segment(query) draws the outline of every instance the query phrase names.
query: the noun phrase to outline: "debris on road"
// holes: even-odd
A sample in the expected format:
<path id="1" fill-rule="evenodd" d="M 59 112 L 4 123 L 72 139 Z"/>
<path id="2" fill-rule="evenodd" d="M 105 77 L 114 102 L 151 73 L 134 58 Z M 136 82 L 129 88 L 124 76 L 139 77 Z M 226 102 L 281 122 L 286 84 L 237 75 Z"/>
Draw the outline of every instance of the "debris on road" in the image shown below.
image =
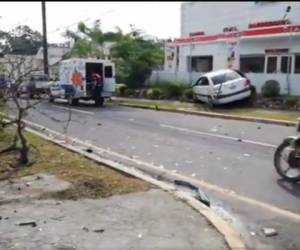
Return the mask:
<path id="1" fill-rule="evenodd" d="M 139 233 L 138 238 L 142 238 L 142 234 L 140 234 Z"/>
<path id="2" fill-rule="evenodd" d="M 85 151 L 89 153 L 93 153 L 93 150 L 89 148 L 85 150 Z"/>
<path id="3" fill-rule="evenodd" d="M 89 232 L 89 229 L 86 227 L 82 227 L 82 230 L 86 231 L 84 232 Z"/>
<path id="4" fill-rule="evenodd" d="M 175 180 L 174 183 L 175 185 L 182 186 L 189 188 L 193 193 L 195 198 L 207 206 L 210 207 L 210 201 L 207 195 L 197 187 L 188 182 L 179 180 Z"/>
<path id="5" fill-rule="evenodd" d="M 278 234 L 276 230 L 273 228 L 264 228 L 263 231 L 266 237 L 270 237 L 275 236 Z"/>
<path id="6" fill-rule="evenodd" d="M 257 234 L 254 232 L 250 232 L 251 237 L 252 236 L 255 236 Z"/>
<path id="7" fill-rule="evenodd" d="M 212 132 L 218 132 L 218 129 L 215 127 L 210 130 Z"/>
<path id="8" fill-rule="evenodd" d="M 197 175 L 194 173 L 192 173 L 191 176 L 194 177 Z"/>
<path id="9" fill-rule="evenodd" d="M 94 230 L 93 231 L 93 232 L 98 233 L 102 233 L 106 230 L 102 229 L 96 229 Z"/>
<path id="10" fill-rule="evenodd" d="M 258 126 L 257 129 L 260 130 L 261 128 L 261 126 Z"/>
<path id="11" fill-rule="evenodd" d="M 250 154 L 244 153 L 245 158 L 246 157 L 250 157 Z"/>
<path id="12" fill-rule="evenodd" d="M 37 225 L 35 221 L 30 221 L 26 222 L 21 222 L 17 224 L 20 226 L 29 226 L 36 227 Z"/>
<path id="13" fill-rule="evenodd" d="M 101 123 L 97 123 L 97 126 L 102 126 L 102 124 Z"/>

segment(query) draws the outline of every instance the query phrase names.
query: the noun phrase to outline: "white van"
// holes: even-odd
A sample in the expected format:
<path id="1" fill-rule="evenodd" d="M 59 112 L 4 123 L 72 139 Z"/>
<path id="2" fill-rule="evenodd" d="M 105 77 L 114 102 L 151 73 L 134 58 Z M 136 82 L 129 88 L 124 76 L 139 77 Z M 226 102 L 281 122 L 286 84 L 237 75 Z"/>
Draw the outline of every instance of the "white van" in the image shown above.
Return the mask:
<path id="1" fill-rule="evenodd" d="M 112 96 L 115 90 L 115 68 L 114 63 L 108 60 L 92 59 L 81 59 L 74 58 L 65 60 L 60 63 L 59 76 L 59 80 L 50 86 L 50 101 L 53 102 L 56 98 L 60 98 L 67 99 L 70 105 L 76 105 L 80 99 L 85 100 L 90 100 L 94 99 L 97 104 L 102 105 L 105 98 L 108 98 Z M 101 76 L 103 82 L 103 88 L 99 98 L 93 98 L 92 87 L 91 82 L 93 74 L 97 74 Z"/>
<path id="2" fill-rule="evenodd" d="M 250 81 L 246 76 L 237 70 L 225 69 L 211 72 L 204 74 L 197 80 L 193 87 L 194 98 L 203 102 L 205 102 L 211 105 L 216 104 L 225 104 L 236 101 L 248 98 L 251 96 L 253 87 L 251 86 Z"/>

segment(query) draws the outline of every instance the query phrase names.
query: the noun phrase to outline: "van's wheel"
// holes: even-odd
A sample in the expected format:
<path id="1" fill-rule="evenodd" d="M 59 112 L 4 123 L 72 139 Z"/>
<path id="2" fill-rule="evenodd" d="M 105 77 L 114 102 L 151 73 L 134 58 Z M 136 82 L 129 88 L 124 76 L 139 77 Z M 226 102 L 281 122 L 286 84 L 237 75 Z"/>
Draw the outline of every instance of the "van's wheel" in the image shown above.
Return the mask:
<path id="1" fill-rule="evenodd" d="M 103 106 L 104 102 L 104 98 L 102 97 L 98 98 L 96 98 L 95 103 L 96 106 Z"/>
<path id="2" fill-rule="evenodd" d="M 73 106 L 77 105 L 79 100 L 75 98 L 69 97 L 68 98 L 68 104 L 72 106 Z"/>
<path id="3" fill-rule="evenodd" d="M 49 97 L 49 102 L 52 103 L 54 102 L 54 98 L 51 94 Z"/>

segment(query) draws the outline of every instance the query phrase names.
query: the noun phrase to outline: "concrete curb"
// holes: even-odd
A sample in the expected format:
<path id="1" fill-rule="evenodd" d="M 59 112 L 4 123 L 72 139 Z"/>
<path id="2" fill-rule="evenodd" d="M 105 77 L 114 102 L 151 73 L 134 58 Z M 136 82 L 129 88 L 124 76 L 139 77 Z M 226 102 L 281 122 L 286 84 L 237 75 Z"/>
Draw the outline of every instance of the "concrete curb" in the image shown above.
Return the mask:
<path id="1" fill-rule="evenodd" d="M 235 120 L 246 121 L 263 123 L 268 124 L 272 124 L 286 126 L 296 126 L 297 123 L 283 120 L 270 119 L 260 118 L 248 116 L 242 116 L 223 114 L 211 112 L 199 111 L 192 111 L 181 109 L 174 109 L 152 105 L 145 104 L 137 104 L 121 103 L 121 102 L 117 104 L 121 106 L 136 108 L 163 111 L 185 114 L 203 116 L 217 118 Z"/>
<path id="2" fill-rule="evenodd" d="M 39 125 L 30 122 L 29 126 L 32 128 L 26 128 L 26 130 L 51 142 L 57 145 L 67 149 L 73 152 L 78 153 L 101 164 L 113 169 L 130 175 L 143 180 L 173 194 L 176 197 L 184 201 L 205 217 L 223 236 L 229 248 L 233 250 L 242 249 L 247 249 L 242 239 L 241 235 L 237 232 L 227 223 L 211 209 L 200 202 L 190 195 L 184 192 L 177 190 L 175 186 L 171 183 L 167 183 L 168 179 L 169 181 L 173 178 L 164 173 L 163 175 L 159 174 L 160 181 L 152 176 L 159 176 L 153 171 L 150 176 L 149 173 L 150 171 L 146 173 L 135 168 L 130 168 L 123 165 L 117 162 L 103 158 L 95 154 L 92 154 L 75 147 L 69 144 L 66 144 L 59 140 L 54 139 L 36 130 L 38 128 L 44 132 L 47 131 L 55 132 L 43 127 Z M 58 135 L 65 136 L 57 132 L 55 133 Z M 165 180 L 164 182 L 160 180 Z M 36 125 L 36 128 L 33 126 Z M 77 139 L 73 139 L 75 141 Z M 70 140 L 72 141 L 71 137 Z"/>

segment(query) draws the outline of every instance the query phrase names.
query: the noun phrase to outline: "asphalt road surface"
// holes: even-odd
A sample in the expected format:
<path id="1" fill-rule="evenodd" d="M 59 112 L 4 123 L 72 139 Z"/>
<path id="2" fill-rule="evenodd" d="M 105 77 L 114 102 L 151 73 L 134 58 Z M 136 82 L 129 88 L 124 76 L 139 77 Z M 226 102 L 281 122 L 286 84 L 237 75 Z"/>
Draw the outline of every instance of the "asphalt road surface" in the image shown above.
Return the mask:
<path id="1" fill-rule="evenodd" d="M 241 231 L 246 239 L 249 246 L 254 249 L 300 249 L 300 184 L 293 184 L 286 183 L 279 178 L 273 166 L 273 154 L 276 146 L 287 136 L 295 134 L 295 128 L 266 124 L 227 120 L 147 110 L 128 108 L 111 105 L 100 108 L 94 107 L 89 104 L 80 104 L 79 107 L 72 107 L 72 121 L 69 125 L 68 130 L 69 135 L 107 149 L 142 160 L 199 180 L 203 180 L 207 184 L 201 187 L 212 200 L 213 207 L 227 218 L 229 222 Z M 31 110 L 26 119 L 59 132 L 65 131 L 61 120 L 67 120 L 70 107 L 65 103 L 56 103 L 52 104 L 45 102 L 38 105 L 37 110 Z M 265 237 L 262 231 L 264 227 L 271 227 L 277 229 L 278 235 L 273 237 Z"/>

